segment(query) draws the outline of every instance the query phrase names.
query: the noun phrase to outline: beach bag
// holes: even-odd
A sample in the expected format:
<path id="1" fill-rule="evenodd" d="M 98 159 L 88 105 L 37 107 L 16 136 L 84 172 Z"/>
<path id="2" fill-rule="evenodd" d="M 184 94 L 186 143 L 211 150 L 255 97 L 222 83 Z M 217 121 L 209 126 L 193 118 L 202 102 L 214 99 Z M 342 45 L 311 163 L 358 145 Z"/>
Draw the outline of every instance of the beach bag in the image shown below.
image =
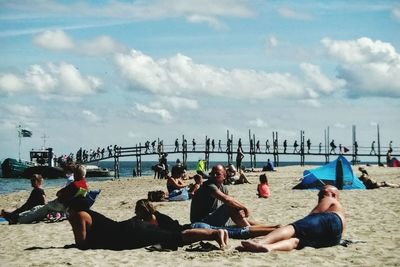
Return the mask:
<path id="1" fill-rule="evenodd" d="M 185 188 L 178 190 L 178 189 L 173 191 L 170 193 L 169 194 L 169 201 L 182 201 L 189 200 L 189 193 L 187 188 L 185 186 Z"/>
<path id="2" fill-rule="evenodd" d="M 164 191 L 158 190 L 156 191 L 149 191 L 148 194 L 148 200 L 152 202 L 160 202 L 165 200 L 165 195 L 166 195 Z"/>

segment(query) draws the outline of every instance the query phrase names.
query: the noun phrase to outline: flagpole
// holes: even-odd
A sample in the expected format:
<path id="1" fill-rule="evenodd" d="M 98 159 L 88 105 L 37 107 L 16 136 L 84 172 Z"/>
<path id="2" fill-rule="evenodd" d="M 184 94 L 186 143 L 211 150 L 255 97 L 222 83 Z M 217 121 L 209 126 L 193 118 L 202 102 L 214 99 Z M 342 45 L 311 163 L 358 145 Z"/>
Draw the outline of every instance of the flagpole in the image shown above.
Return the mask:
<path id="1" fill-rule="evenodd" d="M 21 163 L 21 155 L 20 157 L 21 153 L 21 125 L 18 126 L 18 131 L 19 145 L 19 160 Z"/>

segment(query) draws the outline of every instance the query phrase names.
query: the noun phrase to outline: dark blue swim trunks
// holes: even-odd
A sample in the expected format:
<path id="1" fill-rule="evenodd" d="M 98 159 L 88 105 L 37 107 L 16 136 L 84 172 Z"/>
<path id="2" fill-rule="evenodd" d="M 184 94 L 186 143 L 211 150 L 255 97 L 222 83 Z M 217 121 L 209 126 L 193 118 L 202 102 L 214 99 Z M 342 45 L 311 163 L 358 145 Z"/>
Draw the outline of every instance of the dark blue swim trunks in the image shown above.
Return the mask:
<path id="1" fill-rule="evenodd" d="M 338 245 L 340 241 L 343 228 L 342 221 L 340 217 L 336 213 L 330 212 L 325 212 L 323 213 L 314 213 L 309 215 L 302 219 L 297 221 L 292 224 L 295 229 L 295 236 L 300 240 L 299 244 L 297 248 L 299 249 L 303 248 L 307 246 L 317 248 L 328 247 Z"/>

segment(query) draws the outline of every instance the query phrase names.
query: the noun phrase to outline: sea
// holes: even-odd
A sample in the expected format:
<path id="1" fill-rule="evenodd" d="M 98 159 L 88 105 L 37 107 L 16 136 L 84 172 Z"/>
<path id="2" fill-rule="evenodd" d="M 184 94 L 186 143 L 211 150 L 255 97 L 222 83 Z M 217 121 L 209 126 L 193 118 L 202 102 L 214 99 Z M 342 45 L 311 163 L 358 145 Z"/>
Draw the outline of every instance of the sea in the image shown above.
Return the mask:
<path id="1" fill-rule="evenodd" d="M 22 191 L 31 191 L 31 187 L 29 179 L 17 178 L 0 178 L 0 194 L 5 194 L 13 192 Z M 120 179 L 133 178 L 133 169 L 136 165 L 136 161 L 120 161 Z M 43 187 L 45 189 L 51 187 L 58 187 L 60 188 L 64 186 L 66 181 L 63 177 L 58 179 L 45 179 Z M 148 176 L 155 175 L 151 168 L 153 166 L 158 162 L 155 161 L 142 161 L 142 176 Z M 100 161 L 97 166 L 104 168 L 113 169 L 114 167 L 114 161 Z M 115 177 L 91 177 L 87 179 L 90 186 L 90 181 L 102 181 L 111 180 Z M 187 170 L 195 170 L 197 161 L 187 161 Z M 279 165 L 280 167 L 287 166 L 292 166 L 299 165 L 299 162 L 280 162 Z M 306 165 L 317 166 L 325 164 L 324 162 L 305 162 Z M 251 162 L 243 162 L 241 164 L 247 168 L 251 168 Z M 265 162 L 257 162 L 256 168 L 262 168 L 265 164 Z M 220 161 L 216 162 L 210 161 L 210 167 L 218 163 L 225 163 Z M 173 162 L 169 162 L 170 166 L 174 164 Z M 135 178 L 139 179 L 141 178 L 136 176 Z"/>

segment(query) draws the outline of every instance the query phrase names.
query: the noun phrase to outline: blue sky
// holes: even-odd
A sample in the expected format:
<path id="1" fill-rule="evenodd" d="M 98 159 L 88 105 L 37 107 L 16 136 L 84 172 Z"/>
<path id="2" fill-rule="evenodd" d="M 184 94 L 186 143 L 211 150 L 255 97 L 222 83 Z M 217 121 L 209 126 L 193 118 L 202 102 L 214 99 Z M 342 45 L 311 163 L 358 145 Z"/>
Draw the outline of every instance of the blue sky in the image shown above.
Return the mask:
<path id="1" fill-rule="evenodd" d="M 33 136 L 22 140 L 22 157 L 27 158 L 29 149 L 42 147 L 42 135 L 47 135 L 46 146 L 52 146 L 58 155 L 74 152 L 81 147 L 88 149 L 114 144 L 128 146 L 159 138 L 164 139 L 164 144 L 173 144 L 175 138 L 185 134 L 188 139 L 204 140 L 205 136 L 224 140 L 228 129 L 237 138 L 247 139 L 249 128 L 263 144 L 266 139 L 272 139 L 272 131 L 278 131 L 280 142 L 287 138 L 289 145 L 299 138 L 300 129 L 316 145 L 324 140 L 324 130 L 329 126 L 331 139 L 346 146 L 352 144 L 352 125 L 356 125 L 359 145 L 367 150 L 372 141 L 376 139 L 376 124 L 380 125 L 382 146 L 386 146 L 392 139 L 395 150 L 400 148 L 399 126 L 400 98 L 400 4 L 396 1 L 281 1 L 209 0 L 87 1 L 0 1 L 0 159 L 18 156 L 17 125 L 22 125 L 33 132 Z"/>

